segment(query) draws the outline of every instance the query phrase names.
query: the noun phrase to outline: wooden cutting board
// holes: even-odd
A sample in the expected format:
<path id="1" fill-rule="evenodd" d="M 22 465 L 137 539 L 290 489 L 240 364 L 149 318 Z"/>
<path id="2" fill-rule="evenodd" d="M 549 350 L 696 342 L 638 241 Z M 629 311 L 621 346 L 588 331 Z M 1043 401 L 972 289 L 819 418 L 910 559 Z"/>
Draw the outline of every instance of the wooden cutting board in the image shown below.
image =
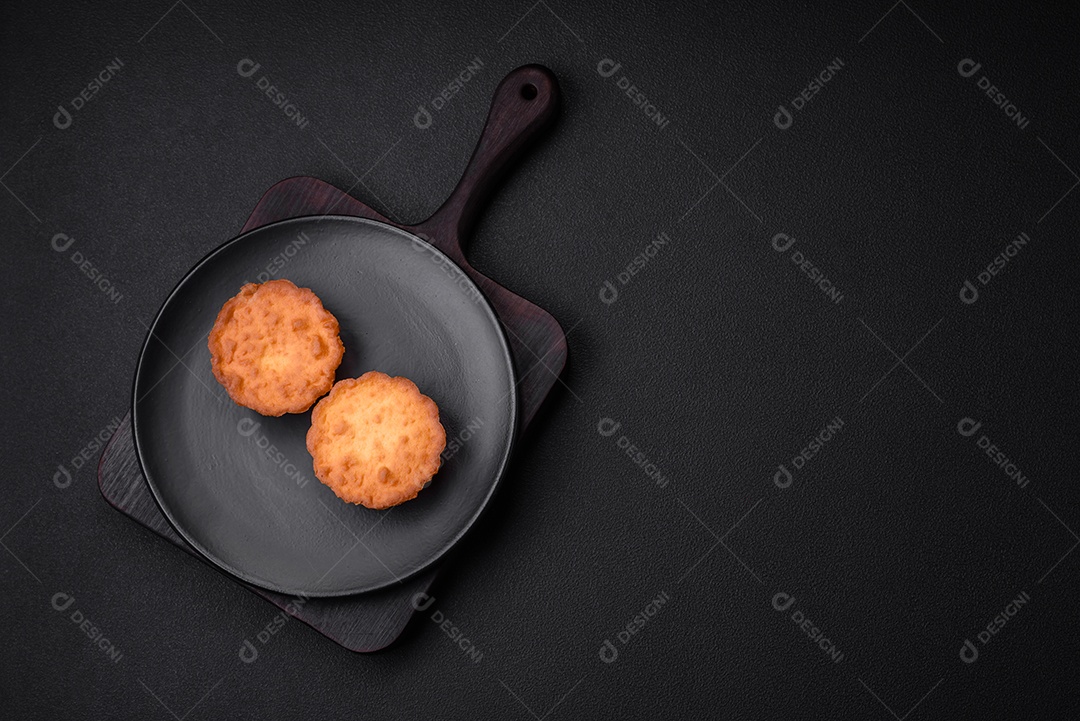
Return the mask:
<path id="1" fill-rule="evenodd" d="M 520 435 L 524 433 L 563 369 L 567 355 L 566 337 L 552 315 L 479 273 L 468 264 L 460 241 L 470 230 L 476 214 L 494 188 L 495 181 L 533 137 L 549 125 L 557 108 L 557 85 L 549 70 L 534 65 L 513 70 L 500 84 L 479 143 L 458 187 L 440 210 L 428 221 L 412 227 L 396 224 L 353 197 L 314 177 L 296 177 L 280 181 L 266 192 L 243 227 L 243 232 L 285 219 L 315 215 L 345 215 L 373 219 L 417 233 L 454 259 L 485 294 L 506 332 L 514 362 L 519 396 Z M 443 561 L 394 586 L 355 596 L 299 599 L 235 581 L 349 650 L 368 653 L 384 648 L 398 637 L 415 611 L 414 600 L 427 591 L 448 561 Z M 115 508 L 187 552 L 199 557 L 172 529 L 154 501 L 138 463 L 128 413 L 108 443 L 99 462 L 98 481 L 101 494 Z M 240 657 L 251 656 L 252 650 L 241 646 Z M 513 493 L 513 478 L 504 483 Z"/>

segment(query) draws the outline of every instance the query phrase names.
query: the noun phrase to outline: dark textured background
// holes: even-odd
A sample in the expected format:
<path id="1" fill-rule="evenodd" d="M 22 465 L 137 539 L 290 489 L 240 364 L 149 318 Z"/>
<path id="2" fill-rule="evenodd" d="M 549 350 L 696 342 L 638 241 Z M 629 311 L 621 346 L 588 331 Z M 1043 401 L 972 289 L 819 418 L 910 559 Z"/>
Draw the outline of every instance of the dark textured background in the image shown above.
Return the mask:
<path id="1" fill-rule="evenodd" d="M 6 606 L 0 633 L 0 702 L 17 717 L 218 718 L 333 718 L 626 717 L 838 718 L 1075 717 L 1080 711 L 1076 681 L 1079 490 L 1076 293 L 1080 83 L 1076 12 L 887 1 L 838 9 L 776 2 L 769 8 L 583 6 L 562 2 L 300 7 L 170 1 L 80 8 L 41 3 L 1 11 L 0 210 L 9 251 L 1 313 L 5 499 L 0 510 L 0 581 Z M 95 487 L 96 454 L 60 489 L 52 477 L 125 410 L 143 330 L 174 283 L 204 254 L 235 234 L 266 187 L 285 176 L 314 174 L 402 221 L 425 217 L 451 189 L 471 150 L 498 79 L 526 61 L 549 65 L 565 91 L 561 121 L 508 181 L 480 223 L 469 251 L 478 269 L 551 311 L 569 333 L 570 361 L 564 379 L 519 451 L 489 519 L 435 586 L 436 605 L 484 655 L 475 664 L 423 614 L 391 649 L 367 657 L 346 652 L 300 623 L 287 623 L 248 666 L 237 649 L 274 618 L 277 609 L 110 509 Z M 301 130 L 235 69 L 251 57 L 311 121 Z M 1021 231 L 1032 239 L 970 306 L 957 295 Z M 114 663 L 49 602 L 64 591 L 123 654 Z M 844 426 L 783 490 L 772 476 L 837 415 Z M 782 132 L 772 117 L 836 57 L 845 65 Z M 484 66 L 423 131 L 412 117 L 477 56 Z M 115 57 L 124 66 L 62 131 L 51 118 Z M 798 249 L 844 293 L 834 305 L 788 258 Z M 984 433 L 1030 478 L 1021 489 L 976 446 Z M 659 129 L 615 84 L 625 74 L 671 122 Z M 1030 121 L 1019 129 L 976 85 L 986 74 Z M 661 231 L 672 239 L 624 286 L 616 276 Z M 69 259 L 79 250 L 123 295 L 113 304 Z M 987 646 L 975 638 L 1021 592 L 1031 598 Z M 670 480 L 660 488 L 617 447 L 624 435 Z M 836 664 L 790 618 L 801 610 L 844 655 Z M 624 645 L 617 633 L 662 592 L 671 599 Z M 779 231 L 797 239 L 787 254 L 769 246 Z M 984 424 L 970 439 L 956 431 L 965 416 Z M 77 239 L 63 254 L 49 247 L 57 232 Z M 981 650 L 971 665 L 958 657 L 966 638 Z M 965 57 L 983 64 L 971 79 L 956 70 Z M 605 280 L 621 290 L 613 305 L 599 300 Z M 598 656 L 606 638 L 620 651 L 611 665 Z M 596 72 L 605 57 L 622 64 L 610 79 Z M 602 417 L 622 423 L 613 437 L 596 431 Z M 772 609 L 778 592 L 797 599 L 786 613 Z"/>

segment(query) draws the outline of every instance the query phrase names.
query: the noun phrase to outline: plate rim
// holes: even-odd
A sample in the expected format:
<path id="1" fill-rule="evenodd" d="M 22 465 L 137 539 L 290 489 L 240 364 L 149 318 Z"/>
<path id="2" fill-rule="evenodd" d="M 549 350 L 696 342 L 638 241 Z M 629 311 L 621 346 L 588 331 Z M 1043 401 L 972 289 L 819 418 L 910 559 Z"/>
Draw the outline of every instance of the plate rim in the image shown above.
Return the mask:
<path id="1" fill-rule="evenodd" d="M 501 485 L 520 434 L 520 416 L 517 369 L 504 326 L 489 299 L 463 268 L 439 248 L 413 233 L 385 222 L 358 216 L 331 214 L 315 214 L 284 219 L 253 228 L 230 239 L 208 252 L 193 265 L 173 287 L 162 302 L 148 328 L 139 352 L 132 384 L 130 407 L 133 444 L 139 468 L 151 492 L 151 496 L 171 528 L 200 558 L 224 573 L 244 583 L 281 594 L 312 598 L 327 598 L 360 595 L 397 585 L 428 569 L 448 554 L 474 526 L 489 505 L 496 491 Z M 493 479 L 479 506 L 467 521 L 437 553 L 403 575 L 390 574 L 395 577 L 377 584 L 327 592 L 301 588 L 288 588 L 253 576 L 224 562 L 195 540 L 175 519 L 160 496 L 156 482 L 148 470 L 139 436 L 138 390 L 148 349 L 164 311 L 191 277 L 224 250 L 253 235 L 271 228 L 300 223 L 310 223 L 314 220 L 340 220 L 351 224 L 375 226 L 401 236 L 404 240 L 424 246 L 457 271 L 482 303 L 483 309 L 494 325 L 511 382 L 507 400 L 510 410 L 510 427 L 509 436 Z"/>

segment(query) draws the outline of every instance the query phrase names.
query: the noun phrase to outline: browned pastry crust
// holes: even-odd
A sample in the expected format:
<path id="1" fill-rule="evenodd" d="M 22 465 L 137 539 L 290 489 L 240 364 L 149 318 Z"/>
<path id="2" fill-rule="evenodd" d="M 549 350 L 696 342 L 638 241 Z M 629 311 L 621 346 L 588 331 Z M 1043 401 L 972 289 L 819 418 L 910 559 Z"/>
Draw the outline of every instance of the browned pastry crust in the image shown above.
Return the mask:
<path id="1" fill-rule="evenodd" d="M 434 401 L 421 393 L 411 380 L 371 371 L 356 379 L 341 380 L 316 406 L 312 413 L 312 424 L 306 439 L 307 447 L 313 458 L 315 475 L 343 500 L 375 509 L 384 509 L 414 498 L 439 469 L 446 442 L 445 431 L 439 420 L 439 410 Z"/>
<path id="2" fill-rule="evenodd" d="M 288 280 L 280 279 L 261 284 L 247 284 L 221 308 L 208 340 L 213 373 L 234 402 L 268 416 L 304 412 L 331 388 L 344 351 L 337 319 L 324 308 L 319 298 L 309 288 L 300 288 Z"/>

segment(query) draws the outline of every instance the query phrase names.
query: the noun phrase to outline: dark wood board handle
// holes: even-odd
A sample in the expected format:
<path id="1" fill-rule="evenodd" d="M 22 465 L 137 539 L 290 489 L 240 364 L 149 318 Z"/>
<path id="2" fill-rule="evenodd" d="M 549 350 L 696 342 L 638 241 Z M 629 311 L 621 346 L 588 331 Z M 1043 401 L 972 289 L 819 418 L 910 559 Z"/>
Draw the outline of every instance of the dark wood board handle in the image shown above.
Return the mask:
<path id="1" fill-rule="evenodd" d="M 466 265 L 461 243 L 470 231 L 479 211 L 490 196 L 500 175 L 530 142 L 556 118 L 559 105 L 559 90 L 556 78 L 550 70 L 540 65 L 525 65 L 514 70 L 501 81 L 495 92 L 486 122 L 473 154 L 456 188 L 438 210 L 426 220 L 414 226 L 402 226 L 430 242 L 462 265 Z"/>

